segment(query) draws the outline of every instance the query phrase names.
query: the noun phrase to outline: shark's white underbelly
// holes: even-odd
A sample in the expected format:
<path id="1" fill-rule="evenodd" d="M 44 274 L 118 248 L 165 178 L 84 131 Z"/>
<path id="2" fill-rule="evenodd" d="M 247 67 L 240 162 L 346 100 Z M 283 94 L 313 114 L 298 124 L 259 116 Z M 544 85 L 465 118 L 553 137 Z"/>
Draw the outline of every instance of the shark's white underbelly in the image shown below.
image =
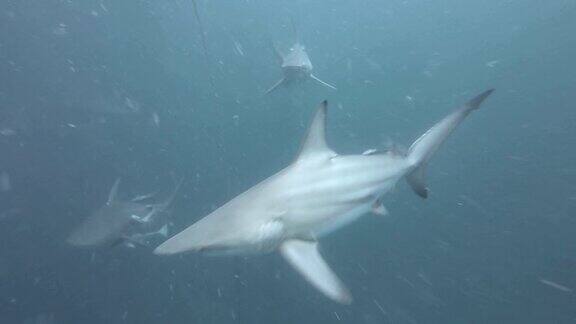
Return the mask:
<path id="1" fill-rule="evenodd" d="M 288 236 L 303 236 L 312 235 L 315 237 L 320 237 L 331 233 L 357 220 L 362 216 L 370 212 L 377 200 L 385 194 L 394 186 L 399 177 L 394 177 L 375 182 L 374 181 L 357 183 L 353 185 L 343 182 L 336 187 L 332 187 L 326 192 L 311 194 L 306 198 L 301 197 L 297 203 L 291 204 L 291 208 L 284 219 Z"/>
<path id="2" fill-rule="evenodd" d="M 364 215 L 370 212 L 373 202 L 362 204 L 357 206 L 351 210 L 341 215 L 334 217 L 327 222 L 319 223 L 314 229 L 313 233 L 315 237 L 321 237 L 329 234 L 355 221 Z"/>

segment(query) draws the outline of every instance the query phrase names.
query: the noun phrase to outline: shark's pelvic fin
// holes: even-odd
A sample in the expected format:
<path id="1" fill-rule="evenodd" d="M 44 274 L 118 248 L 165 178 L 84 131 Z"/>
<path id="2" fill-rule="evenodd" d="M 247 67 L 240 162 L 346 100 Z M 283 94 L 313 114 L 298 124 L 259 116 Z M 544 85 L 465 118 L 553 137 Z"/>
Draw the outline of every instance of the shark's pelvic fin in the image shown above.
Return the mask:
<path id="1" fill-rule="evenodd" d="M 423 164 L 417 168 L 405 177 L 409 185 L 416 194 L 425 200 L 428 196 L 429 191 L 425 183 L 425 170 L 426 166 L 427 165 Z"/>
<path id="2" fill-rule="evenodd" d="M 375 215 L 380 216 L 386 216 L 388 215 L 388 211 L 384 205 L 382 199 L 378 199 L 372 206 L 372 211 Z"/>
<path id="3" fill-rule="evenodd" d="M 109 205 L 113 203 L 116 199 L 120 182 L 121 182 L 121 178 L 117 178 L 114 183 L 109 193 L 108 198 L 106 204 Z"/>
<path id="4" fill-rule="evenodd" d="M 326 124 L 327 106 L 327 102 L 325 99 L 319 106 L 313 119 L 303 143 L 299 154 L 297 160 L 318 156 L 334 157 L 337 154 L 329 148 L 326 141 Z"/>
<path id="5" fill-rule="evenodd" d="M 156 232 L 158 234 L 164 237 L 167 237 L 168 235 L 168 224 L 164 224 L 161 229 Z"/>
<path id="6" fill-rule="evenodd" d="M 274 91 L 281 85 L 285 82 L 285 79 L 283 78 L 278 81 L 265 92 L 266 95 Z"/>
<path id="7" fill-rule="evenodd" d="M 325 86 L 330 88 L 334 90 L 336 90 L 338 89 L 334 86 L 324 81 L 323 81 L 313 74 L 311 74 L 310 77 L 314 80 Z"/>
<path id="8" fill-rule="evenodd" d="M 490 89 L 478 95 L 459 108 L 436 124 L 416 140 L 409 149 L 408 156 L 410 163 L 414 166 L 414 170 L 407 176 L 407 181 L 413 189 L 420 197 L 425 198 L 428 196 L 428 190 L 425 184 L 424 179 L 425 168 L 428 161 L 446 139 L 463 120 L 474 110 L 478 109 L 483 101 L 495 90 Z"/>
<path id="9" fill-rule="evenodd" d="M 125 242 L 127 240 L 123 237 L 120 237 L 116 239 L 110 243 L 110 247 L 113 248 L 114 248 Z"/>
<path id="10" fill-rule="evenodd" d="M 309 241 L 293 239 L 284 242 L 280 247 L 280 251 L 283 257 L 312 285 L 328 297 L 340 303 L 349 304 L 352 302 L 352 297 L 347 289 L 329 267 L 320 254 L 317 247 L 318 243 L 315 241 Z"/>

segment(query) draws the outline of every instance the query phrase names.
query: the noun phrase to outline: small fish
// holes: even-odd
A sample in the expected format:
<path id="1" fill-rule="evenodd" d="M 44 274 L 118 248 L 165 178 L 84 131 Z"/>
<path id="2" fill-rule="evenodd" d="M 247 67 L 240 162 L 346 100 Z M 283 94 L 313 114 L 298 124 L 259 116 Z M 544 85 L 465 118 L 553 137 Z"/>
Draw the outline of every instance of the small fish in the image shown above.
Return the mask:
<path id="1" fill-rule="evenodd" d="M 68 34 L 68 29 L 67 31 L 68 26 L 66 24 L 62 23 L 61 22 L 58 26 L 52 29 L 52 33 L 57 36 L 64 36 Z"/>
<path id="2" fill-rule="evenodd" d="M 5 136 L 7 137 L 16 135 L 16 131 L 10 128 L 4 128 L 0 129 L 0 135 Z"/>
<path id="3" fill-rule="evenodd" d="M 234 115 L 232 118 L 235 126 L 239 126 L 240 122 L 240 118 L 239 115 Z"/>
<path id="4" fill-rule="evenodd" d="M 498 60 L 492 60 L 494 61 L 490 61 L 485 64 L 485 66 L 490 67 L 488 68 L 492 68 L 494 67 L 501 62 Z"/>
<path id="5" fill-rule="evenodd" d="M 381 305 L 375 298 L 373 301 L 374 303 L 381 312 L 383 315 L 387 315 L 387 313 L 383 307 Z"/>
<path id="6" fill-rule="evenodd" d="M 153 112 L 152 115 L 152 120 L 153 124 L 157 127 L 159 127 L 160 121 L 159 115 L 155 112 Z"/>
<path id="7" fill-rule="evenodd" d="M 17 215 L 22 213 L 22 210 L 18 208 L 10 208 L 10 209 L 0 212 L 0 221 L 6 220 L 11 218 Z"/>
<path id="8" fill-rule="evenodd" d="M 125 104 L 129 109 L 132 113 L 137 113 L 139 112 L 141 108 L 139 103 L 133 99 L 129 98 L 130 97 L 125 97 Z"/>
<path id="9" fill-rule="evenodd" d="M 234 47 L 238 55 L 242 56 L 246 56 L 245 55 L 242 45 L 236 40 L 234 40 L 233 43 L 234 43 Z"/>

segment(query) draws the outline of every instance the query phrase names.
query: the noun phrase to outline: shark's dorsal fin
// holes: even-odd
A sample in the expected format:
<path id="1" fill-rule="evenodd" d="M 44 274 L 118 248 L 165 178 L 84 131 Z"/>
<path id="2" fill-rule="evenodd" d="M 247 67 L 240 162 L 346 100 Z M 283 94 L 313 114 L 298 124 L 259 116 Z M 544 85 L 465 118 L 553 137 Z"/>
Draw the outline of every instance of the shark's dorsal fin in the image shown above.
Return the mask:
<path id="1" fill-rule="evenodd" d="M 280 251 L 283 257 L 310 283 L 328 297 L 338 302 L 345 304 L 351 304 L 352 298 L 347 289 L 329 267 L 320 254 L 317 247 L 319 244 L 315 241 L 292 239 L 284 242 L 280 247 Z"/>
<path id="2" fill-rule="evenodd" d="M 303 143 L 299 154 L 296 160 L 300 160 L 312 157 L 325 155 L 331 157 L 337 154 L 329 148 L 326 141 L 326 124 L 327 106 L 327 102 L 325 99 L 320 105 L 315 114 Z"/>
<path id="3" fill-rule="evenodd" d="M 119 186 L 120 182 L 121 182 L 121 178 L 117 178 L 114 183 L 109 193 L 108 198 L 106 204 L 109 205 L 113 203 L 116 199 Z"/>

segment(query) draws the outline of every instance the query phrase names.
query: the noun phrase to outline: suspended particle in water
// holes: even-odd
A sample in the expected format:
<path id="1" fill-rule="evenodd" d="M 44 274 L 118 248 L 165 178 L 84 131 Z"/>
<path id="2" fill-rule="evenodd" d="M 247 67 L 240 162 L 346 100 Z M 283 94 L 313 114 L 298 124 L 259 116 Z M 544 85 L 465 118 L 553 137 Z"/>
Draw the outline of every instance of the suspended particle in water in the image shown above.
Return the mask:
<path id="1" fill-rule="evenodd" d="M 1 172 L 0 173 L 0 192 L 6 192 L 11 190 L 12 188 L 9 174 L 7 172 L 3 171 Z"/>
<path id="2" fill-rule="evenodd" d="M 541 278 L 539 281 L 543 284 L 558 290 L 561 291 L 569 293 L 572 292 L 572 289 L 560 284 L 547 279 Z"/>

